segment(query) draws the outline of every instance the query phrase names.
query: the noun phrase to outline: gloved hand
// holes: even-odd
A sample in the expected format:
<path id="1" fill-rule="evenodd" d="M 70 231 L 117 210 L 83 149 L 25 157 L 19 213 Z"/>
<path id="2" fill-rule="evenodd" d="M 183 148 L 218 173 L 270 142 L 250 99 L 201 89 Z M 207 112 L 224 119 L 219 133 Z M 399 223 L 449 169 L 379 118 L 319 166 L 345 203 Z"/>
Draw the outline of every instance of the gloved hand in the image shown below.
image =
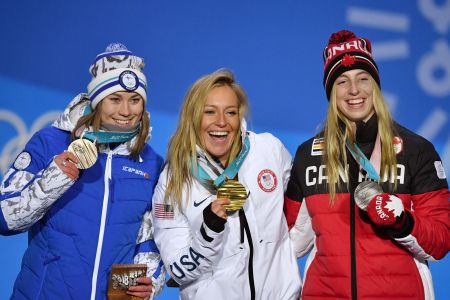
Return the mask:
<path id="1" fill-rule="evenodd" d="M 355 202 L 362 210 L 366 211 L 371 221 L 375 224 L 383 226 L 390 226 L 394 228 L 401 228 L 405 221 L 404 207 L 401 199 L 393 195 L 387 193 L 383 193 L 381 187 L 378 183 L 370 181 L 365 181 L 358 185 L 358 186 L 355 190 Z"/>
<path id="2" fill-rule="evenodd" d="M 400 228 L 404 221 L 404 207 L 401 199 L 391 194 L 384 193 L 376 196 L 372 199 L 367 207 L 367 212 L 372 222 L 378 225 L 386 225 L 391 226 L 396 228 Z"/>

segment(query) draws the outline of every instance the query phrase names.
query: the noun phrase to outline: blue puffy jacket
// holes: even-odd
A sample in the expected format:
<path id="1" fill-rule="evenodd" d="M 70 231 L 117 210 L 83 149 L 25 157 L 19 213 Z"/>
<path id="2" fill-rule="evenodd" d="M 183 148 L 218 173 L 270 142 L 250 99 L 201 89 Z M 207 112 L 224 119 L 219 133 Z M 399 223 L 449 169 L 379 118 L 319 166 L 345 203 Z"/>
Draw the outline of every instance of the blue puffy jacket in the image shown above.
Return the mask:
<path id="1" fill-rule="evenodd" d="M 110 269 L 112 264 L 123 263 L 132 263 L 136 251 L 158 252 L 153 241 L 148 241 L 144 244 L 136 245 L 143 214 L 151 208 L 151 199 L 163 162 L 162 158 L 147 144 L 143 150 L 138 161 L 131 159 L 127 154 L 123 143 L 113 150 L 105 150 L 99 153 L 98 161 L 90 168 L 81 171 L 78 180 L 62 187 L 58 178 L 64 175 L 53 170 L 52 177 L 44 173 L 52 169 L 53 157 L 66 150 L 70 142 L 70 132 L 53 127 L 42 129 L 34 135 L 4 178 L 1 193 L 2 213 L 0 217 L 0 232 L 5 235 L 29 229 L 29 245 L 23 258 L 21 270 L 15 282 L 12 299 L 95 299 L 105 299 Z M 40 217 L 32 216 L 31 227 L 21 224 L 26 222 L 13 210 L 6 208 L 6 202 L 13 200 L 30 201 L 28 207 L 35 210 L 43 210 Z M 53 201 L 51 205 L 45 204 L 43 208 L 34 209 L 38 197 L 43 197 L 40 201 Z M 23 180 L 32 176 L 31 180 Z"/>

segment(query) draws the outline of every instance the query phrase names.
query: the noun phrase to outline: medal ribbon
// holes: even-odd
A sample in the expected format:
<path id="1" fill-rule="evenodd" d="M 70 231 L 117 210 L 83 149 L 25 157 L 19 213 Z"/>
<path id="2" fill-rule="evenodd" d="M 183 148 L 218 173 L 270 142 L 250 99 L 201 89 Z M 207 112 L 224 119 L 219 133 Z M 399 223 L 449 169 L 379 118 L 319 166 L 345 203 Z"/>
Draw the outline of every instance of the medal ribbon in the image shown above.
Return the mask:
<path id="1" fill-rule="evenodd" d="M 124 142 L 128 141 L 134 137 L 135 136 L 136 136 L 140 129 L 140 125 L 136 129 L 130 132 L 120 132 L 98 131 L 89 131 L 85 132 L 83 137 L 91 140 L 96 142 L 100 144 L 105 143 L 109 143 Z"/>
<path id="2" fill-rule="evenodd" d="M 353 148 L 347 139 L 346 146 L 354 158 L 360 165 L 368 174 L 369 179 L 379 182 L 380 180 L 379 171 L 380 173 L 381 155 L 381 146 L 380 137 L 378 133 L 377 135 L 375 145 L 371 155 L 370 161 L 355 143 Z"/>
<path id="3" fill-rule="evenodd" d="M 216 179 L 213 180 L 208 172 L 207 173 L 200 163 L 197 164 L 197 168 L 198 172 L 196 174 L 192 165 L 192 173 L 202 182 L 210 180 L 213 181 L 215 186 L 218 187 L 222 185 L 227 179 L 232 179 L 237 175 L 238 171 L 245 159 L 250 149 L 250 144 L 248 136 L 246 136 L 243 142 L 243 146 L 240 152 L 236 158 L 231 162 L 227 168 L 220 173 L 220 170 L 214 170 L 219 174 Z M 214 168 L 214 165 L 208 167 Z"/>

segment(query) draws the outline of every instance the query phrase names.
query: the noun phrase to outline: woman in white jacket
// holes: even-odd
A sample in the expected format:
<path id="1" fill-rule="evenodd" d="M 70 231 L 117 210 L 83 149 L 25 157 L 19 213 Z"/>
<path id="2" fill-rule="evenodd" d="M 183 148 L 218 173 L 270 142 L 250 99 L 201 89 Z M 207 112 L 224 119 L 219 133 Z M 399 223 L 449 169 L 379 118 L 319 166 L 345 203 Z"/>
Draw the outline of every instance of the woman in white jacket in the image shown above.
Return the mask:
<path id="1" fill-rule="evenodd" d="M 283 213 L 283 199 L 291 165 L 291 156 L 279 140 L 270 134 L 257 134 L 247 131 L 244 118 L 249 106 L 244 91 L 235 81 L 232 72 L 220 70 L 201 78 L 192 86 L 185 97 L 177 129 L 169 144 L 166 167 L 161 175 L 153 197 L 154 237 L 164 262 L 171 276 L 180 286 L 180 299 L 298 299 L 301 285 L 297 262 L 291 246 Z M 242 208 L 230 207 L 230 198 L 217 195 L 217 191 L 235 180 L 242 184 L 248 197 Z"/>

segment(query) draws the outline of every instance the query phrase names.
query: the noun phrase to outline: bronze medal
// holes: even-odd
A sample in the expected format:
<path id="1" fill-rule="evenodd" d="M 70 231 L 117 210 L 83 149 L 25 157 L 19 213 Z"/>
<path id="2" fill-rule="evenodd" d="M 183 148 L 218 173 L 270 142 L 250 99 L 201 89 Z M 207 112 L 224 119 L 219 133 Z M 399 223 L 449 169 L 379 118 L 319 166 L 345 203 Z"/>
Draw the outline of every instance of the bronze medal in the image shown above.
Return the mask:
<path id="1" fill-rule="evenodd" d="M 94 142 L 87 139 L 80 138 L 80 139 L 75 140 L 68 146 L 68 151 L 74 154 L 78 158 L 77 169 L 85 169 L 89 168 L 96 162 L 98 154 L 97 149 Z"/>
<path id="2" fill-rule="evenodd" d="M 144 299 L 137 297 L 128 295 L 127 291 L 129 287 L 139 285 L 137 279 L 141 277 L 146 277 L 147 269 L 147 264 L 113 264 L 110 272 L 107 293 L 107 300 L 123 300 Z"/>
<path id="3" fill-rule="evenodd" d="M 217 198 L 229 198 L 231 203 L 224 206 L 227 212 L 232 212 L 236 211 L 240 209 L 244 206 L 248 196 L 247 190 L 245 188 L 242 184 L 235 180 L 227 180 L 217 189 Z"/>

